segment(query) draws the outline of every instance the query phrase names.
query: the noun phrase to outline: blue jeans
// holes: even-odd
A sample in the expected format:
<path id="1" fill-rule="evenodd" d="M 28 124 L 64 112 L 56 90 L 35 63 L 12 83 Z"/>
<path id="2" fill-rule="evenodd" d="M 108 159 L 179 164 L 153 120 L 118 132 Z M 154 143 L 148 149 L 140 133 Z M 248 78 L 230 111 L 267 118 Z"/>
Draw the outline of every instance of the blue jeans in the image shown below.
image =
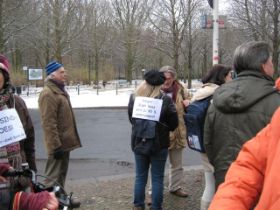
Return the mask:
<path id="1" fill-rule="evenodd" d="M 167 159 L 168 153 L 168 148 L 164 149 L 161 149 L 161 151 L 155 154 L 150 156 L 140 155 L 135 154 L 135 159 L 136 167 L 135 165 L 136 174 L 134 188 L 134 207 L 140 207 L 145 208 L 145 188 L 147 183 L 150 164 L 151 164 L 152 194 L 152 210 L 162 210 L 163 197 L 164 183 L 164 176 L 165 164 Z"/>

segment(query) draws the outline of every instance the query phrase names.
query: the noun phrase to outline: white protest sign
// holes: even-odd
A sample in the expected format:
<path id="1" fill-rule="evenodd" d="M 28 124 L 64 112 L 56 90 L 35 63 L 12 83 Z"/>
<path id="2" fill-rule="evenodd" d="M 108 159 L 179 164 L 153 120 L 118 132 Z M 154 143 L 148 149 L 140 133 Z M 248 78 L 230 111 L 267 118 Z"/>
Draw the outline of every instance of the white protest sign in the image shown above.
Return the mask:
<path id="1" fill-rule="evenodd" d="M 162 99 L 157 99 L 146 97 L 136 97 L 135 99 L 132 116 L 134 118 L 146 119 L 148 120 L 159 121 L 162 105 Z"/>
<path id="2" fill-rule="evenodd" d="M 12 143 L 17 142 L 25 138 L 26 138 L 26 136 L 21 122 L 17 112 L 15 109 L 7 109 L 0 111 L 0 147 L 2 147 Z"/>

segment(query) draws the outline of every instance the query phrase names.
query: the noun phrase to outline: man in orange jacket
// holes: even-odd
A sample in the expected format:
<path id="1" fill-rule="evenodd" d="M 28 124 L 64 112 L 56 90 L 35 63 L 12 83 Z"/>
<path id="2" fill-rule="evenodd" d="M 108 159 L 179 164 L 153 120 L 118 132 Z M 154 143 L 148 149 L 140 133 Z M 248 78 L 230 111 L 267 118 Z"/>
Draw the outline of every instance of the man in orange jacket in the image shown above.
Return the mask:
<path id="1" fill-rule="evenodd" d="M 209 210 L 230 210 L 234 209 L 243 210 L 248 210 L 253 208 L 256 210 L 280 210 L 280 201 L 279 197 L 280 191 L 280 178 L 279 174 L 280 158 L 280 131 L 279 127 L 280 121 L 280 108 L 278 108 L 274 114 L 270 123 L 263 129 L 252 139 L 243 145 L 243 147 L 236 160 L 230 167 L 227 173 L 224 183 L 219 188 L 210 206 Z"/>

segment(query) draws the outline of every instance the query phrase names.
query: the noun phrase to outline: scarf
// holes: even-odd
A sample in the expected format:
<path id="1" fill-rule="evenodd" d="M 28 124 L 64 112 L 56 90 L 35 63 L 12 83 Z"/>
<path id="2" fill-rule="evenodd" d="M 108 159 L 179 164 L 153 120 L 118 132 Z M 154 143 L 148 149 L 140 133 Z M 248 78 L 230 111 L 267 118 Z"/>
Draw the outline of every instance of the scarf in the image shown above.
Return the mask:
<path id="1" fill-rule="evenodd" d="M 175 80 L 172 85 L 173 86 L 171 86 L 168 88 L 163 88 L 161 89 L 165 92 L 164 93 L 168 94 L 172 94 L 172 100 L 175 104 L 179 88 L 179 83 Z"/>
<path id="2" fill-rule="evenodd" d="M 66 93 L 65 88 L 65 84 L 61 82 L 55 81 L 57 80 L 50 79 L 50 81 L 54 83 L 59 89 L 65 93 Z"/>
<path id="3" fill-rule="evenodd" d="M 21 167 L 22 159 L 20 153 L 20 146 L 19 142 L 15 142 L 0 148 L 0 163 L 2 162 L 7 163 L 9 162 L 12 167 L 16 169 L 20 169 Z M 7 108 L 8 103 L 13 96 L 12 89 L 12 85 L 8 83 L 7 87 L 6 87 L 0 91 L 0 111 L 5 110 L 3 109 Z"/>
<path id="4" fill-rule="evenodd" d="M 4 109 L 4 107 L 10 99 L 11 98 L 12 86 L 10 85 L 9 84 L 6 88 L 1 90 L 0 93 L 0 111 Z"/>

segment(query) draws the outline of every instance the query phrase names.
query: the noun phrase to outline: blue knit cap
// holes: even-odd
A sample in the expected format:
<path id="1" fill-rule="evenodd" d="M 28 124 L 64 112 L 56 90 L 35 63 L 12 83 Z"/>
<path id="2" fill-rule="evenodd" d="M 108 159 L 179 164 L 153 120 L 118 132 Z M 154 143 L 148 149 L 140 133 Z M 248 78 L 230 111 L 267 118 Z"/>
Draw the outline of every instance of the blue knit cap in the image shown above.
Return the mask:
<path id="1" fill-rule="evenodd" d="M 63 65 L 55 61 L 50 61 L 52 62 L 49 62 L 45 68 L 47 76 L 48 75 L 49 75 L 53 72 L 57 70 L 61 67 L 63 66 Z"/>

